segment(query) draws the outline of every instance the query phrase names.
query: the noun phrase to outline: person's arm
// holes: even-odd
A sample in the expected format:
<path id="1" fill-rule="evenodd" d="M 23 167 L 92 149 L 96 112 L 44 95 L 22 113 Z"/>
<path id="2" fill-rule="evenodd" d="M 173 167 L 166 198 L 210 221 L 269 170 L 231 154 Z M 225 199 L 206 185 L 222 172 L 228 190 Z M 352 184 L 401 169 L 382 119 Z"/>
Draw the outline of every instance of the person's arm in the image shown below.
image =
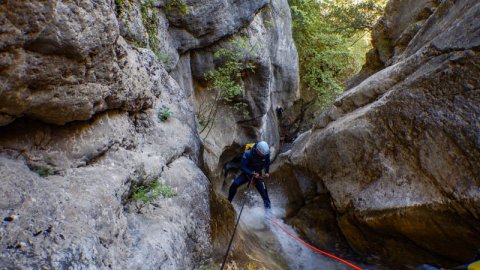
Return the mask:
<path id="1" fill-rule="evenodd" d="M 250 150 L 246 152 L 243 155 L 240 166 L 241 170 L 246 174 L 247 174 L 248 177 L 252 177 L 253 173 L 253 171 L 248 168 L 248 164 L 250 157 Z"/>

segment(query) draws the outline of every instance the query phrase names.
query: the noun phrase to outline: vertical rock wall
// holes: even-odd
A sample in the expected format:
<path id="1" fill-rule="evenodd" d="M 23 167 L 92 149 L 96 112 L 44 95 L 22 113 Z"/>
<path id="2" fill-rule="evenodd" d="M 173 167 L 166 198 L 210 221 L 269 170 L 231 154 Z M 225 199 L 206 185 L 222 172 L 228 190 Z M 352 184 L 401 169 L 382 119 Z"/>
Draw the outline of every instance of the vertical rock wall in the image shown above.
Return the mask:
<path id="1" fill-rule="evenodd" d="M 240 83 L 244 89 L 240 102 L 247 104 L 243 111 L 247 113 L 245 117 L 231 106 L 221 104 L 212 128 L 200 135 L 204 138 L 204 159 L 207 170 L 211 179 L 220 179 L 222 166 L 240 153 L 244 144 L 262 139 L 270 143 L 275 154 L 279 148 L 279 134 L 275 109 L 279 107 L 288 107 L 298 96 L 298 56 L 291 35 L 291 20 L 289 7 L 287 1 L 278 1 L 263 2 L 261 7 L 248 22 L 232 31 L 222 39 L 203 48 L 193 49 L 181 56 L 180 64 L 174 74 L 185 87 L 192 89 L 194 102 L 198 108 L 211 93 L 206 90 L 205 79 L 205 73 L 223 65 L 223 59 L 214 56 L 214 53 L 223 48 L 231 50 L 236 50 L 234 44 L 237 37 L 245 38 L 247 46 L 241 61 L 250 63 L 254 65 L 253 70 L 244 72 Z M 231 14 L 227 13 L 221 13 L 221 19 L 229 23 Z M 215 187 L 217 191 L 220 187 L 221 181 L 216 180 Z M 219 33 L 214 32 L 212 39 Z M 198 41 L 192 41 L 187 43 L 198 43 Z M 186 73 L 190 68 L 191 74 Z M 202 31 L 204 28 L 195 31 Z"/>
<path id="2" fill-rule="evenodd" d="M 247 105 L 243 109 L 248 115 L 238 112 L 230 105 L 220 104 L 212 128 L 200 134 L 203 140 L 203 166 L 212 184 L 212 191 L 218 193 L 212 196 L 214 208 L 212 212 L 212 236 L 215 244 L 214 251 L 215 256 L 222 256 L 231 234 L 233 217 L 230 213 L 231 209 L 221 193 L 222 188 L 226 187 L 232 179 L 223 178 L 222 171 L 223 165 L 242 152 L 244 144 L 262 139 L 270 143 L 274 157 L 279 149 L 279 133 L 275 109 L 279 107 L 287 107 L 297 98 L 299 81 L 298 74 L 298 57 L 291 33 L 291 22 L 290 11 L 287 1 L 281 0 L 272 1 L 227 1 L 219 3 L 193 3 L 192 18 L 188 16 L 173 19 L 172 36 L 182 36 L 178 40 L 183 40 L 179 48 L 179 61 L 171 75 L 191 94 L 195 108 L 199 108 L 212 93 L 206 89 L 205 74 L 224 65 L 224 60 L 220 57 L 215 57 L 214 53 L 222 49 L 235 50 L 235 41 L 242 37 L 246 45 L 240 61 L 252 63 L 254 67 L 252 71 L 244 71 L 240 83 L 244 89 L 238 101 Z M 195 14 L 203 14 L 210 9 L 213 16 L 193 16 Z M 233 20 L 239 16 L 243 19 Z M 245 10 L 252 11 L 245 14 Z"/>
<path id="3" fill-rule="evenodd" d="M 286 1 L 237 1 L 229 0 L 207 1 L 25 1 L 0 1 L 0 158 L 0 210 L 2 221 L 0 225 L 0 266 L 8 268 L 89 269 L 192 269 L 208 263 L 212 248 L 212 233 L 229 234 L 229 224 L 215 223 L 215 213 L 225 214 L 232 223 L 231 210 L 211 193 L 212 185 L 199 167 L 202 162 L 202 145 L 198 135 L 193 104 L 197 101 L 198 81 L 203 80 L 204 73 L 216 67 L 212 54 L 218 48 L 229 46 L 229 37 L 240 35 L 259 45 L 258 53 L 249 57 L 257 65 L 256 72 L 244 77 L 245 98 L 254 114 L 248 124 L 241 125 L 229 111 L 230 119 L 220 126 L 217 122 L 211 137 L 207 140 L 205 158 L 209 173 L 218 173 L 219 159 L 226 146 L 263 137 L 278 146 L 278 138 L 273 110 L 277 106 L 286 106 L 295 95 L 298 83 L 296 51 L 291 39 L 289 9 Z M 170 185 L 178 195 L 171 198 L 160 197 L 140 209 L 129 199 L 133 185 L 155 181 Z M 161 121 L 157 114 L 164 105 L 173 113 L 166 121 Z M 211 215 L 209 202 L 229 210 L 217 209 Z M 186 12 L 171 3 L 185 3 Z"/>
<path id="4" fill-rule="evenodd" d="M 480 4 L 476 1 L 389 1 L 387 14 L 378 27 L 375 38 L 377 60 L 382 62 L 383 69 L 370 76 L 340 96 L 332 107 L 322 114 L 314 128 L 297 139 L 291 151 L 285 154 L 276 175 L 291 185 L 287 192 L 291 200 L 293 222 L 299 226 L 312 241 L 318 241 L 320 245 L 328 245 L 328 241 L 321 241 L 321 233 L 329 230 L 322 223 L 312 222 L 319 213 L 312 212 L 322 196 L 329 195 L 337 218 L 329 220 L 336 223 L 350 245 L 365 257 L 378 257 L 399 269 L 426 263 L 447 267 L 472 261 L 479 254 L 480 242 L 479 234 L 480 222 L 479 195 L 480 187 L 480 101 L 479 88 Z M 296 184 L 287 175 L 302 176 Z"/>

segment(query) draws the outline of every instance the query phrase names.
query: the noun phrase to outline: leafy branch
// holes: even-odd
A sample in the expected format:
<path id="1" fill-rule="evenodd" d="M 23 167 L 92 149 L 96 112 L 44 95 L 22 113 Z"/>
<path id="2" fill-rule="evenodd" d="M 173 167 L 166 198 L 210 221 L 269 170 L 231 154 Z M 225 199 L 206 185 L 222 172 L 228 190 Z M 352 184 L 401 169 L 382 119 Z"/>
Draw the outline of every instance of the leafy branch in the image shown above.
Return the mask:
<path id="1" fill-rule="evenodd" d="M 204 75 L 208 85 L 207 90 L 212 93 L 204 98 L 199 106 L 197 113 L 200 128 L 199 133 L 206 132 L 205 139 L 209 135 L 221 104 L 226 104 L 231 106 L 235 110 L 244 110 L 245 104 L 237 99 L 244 91 L 241 81 L 242 76 L 245 71 L 253 71 L 256 66 L 252 63 L 240 60 L 246 56 L 256 51 L 256 44 L 252 46 L 245 38 L 236 37 L 232 43 L 234 49 L 221 48 L 214 53 L 214 57 L 223 60 L 223 64 L 215 69 L 207 72 Z"/>
<path id="2" fill-rule="evenodd" d="M 166 11 L 169 13 L 173 12 L 181 15 L 186 15 L 189 13 L 188 8 L 186 4 L 183 0 L 169 0 L 166 5 Z"/>
<path id="3" fill-rule="evenodd" d="M 345 81 L 359 71 L 364 62 L 366 52 L 371 46 L 365 37 L 377 22 L 383 11 L 385 0 L 367 0 L 356 2 L 341 0 L 312 1 L 307 0 L 289 0 L 293 23 L 293 35 L 299 54 L 301 86 L 302 96 L 307 100 L 316 99 L 316 107 L 321 110 L 329 106 L 338 94 L 343 92 Z"/>

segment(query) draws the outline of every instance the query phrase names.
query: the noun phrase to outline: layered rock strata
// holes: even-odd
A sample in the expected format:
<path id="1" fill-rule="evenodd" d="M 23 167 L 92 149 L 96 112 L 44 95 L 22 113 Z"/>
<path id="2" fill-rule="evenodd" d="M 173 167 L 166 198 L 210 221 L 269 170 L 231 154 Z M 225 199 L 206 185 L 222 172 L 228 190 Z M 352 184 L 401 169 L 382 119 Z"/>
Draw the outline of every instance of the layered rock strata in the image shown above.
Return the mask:
<path id="1" fill-rule="evenodd" d="M 7 1 L 0 4 L 0 174 L 2 179 L 0 209 L 3 221 L 0 227 L 0 265 L 10 268 L 140 269 L 189 269 L 208 264 L 214 242 L 224 243 L 231 231 L 234 210 L 214 193 L 212 184 L 202 171 L 202 143 L 198 135 L 194 104 L 199 90 L 195 86 L 204 79 L 204 73 L 220 65 L 221 61 L 212 57 L 216 49 L 230 46 L 229 38 L 238 34 L 259 45 L 258 54 L 248 56 L 256 65 L 258 72 L 245 77 L 242 83 L 246 86 L 243 95 L 254 113 L 250 124 L 242 126 L 234 119 L 215 128 L 215 139 L 224 127 L 231 126 L 239 133 L 213 142 L 212 151 L 206 153 L 208 172 L 218 173 L 220 158 L 226 146 L 246 140 L 242 134 L 250 132 L 248 139 L 266 138 L 278 144 L 273 107 L 286 105 L 296 92 L 297 82 L 296 52 L 291 39 L 289 11 L 286 1 L 142 1 L 84 1 Z M 136 186 L 157 181 L 172 188 L 176 195 L 170 198 L 161 196 L 144 205 L 131 199 Z M 267 138 L 265 134 L 271 131 L 273 138 Z M 216 218 L 227 218 L 226 222 L 219 222 Z"/>
<path id="2" fill-rule="evenodd" d="M 328 220 L 336 223 L 350 245 L 365 257 L 378 257 L 399 269 L 424 263 L 447 266 L 468 262 L 478 256 L 480 245 L 479 231 L 480 225 L 479 193 L 480 189 L 480 92 L 479 67 L 480 25 L 477 20 L 480 16 L 480 4 L 476 1 L 390 1 L 387 7 L 387 15 L 382 21 L 384 35 L 375 35 L 376 52 L 383 68 L 337 98 L 335 104 L 318 118 L 315 127 L 298 138 L 290 151 L 283 155 L 277 171 L 278 177 L 291 185 L 286 191 L 290 199 L 293 217 L 296 223 L 312 241 L 317 241 L 319 245 L 328 246 L 328 241 L 322 241 L 321 234 L 329 229 L 321 222 L 314 222 L 316 214 L 310 209 L 320 208 L 320 197 L 328 194 L 336 217 Z M 391 45 L 384 45 L 387 35 Z M 295 184 L 292 177 L 299 179 Z"/>

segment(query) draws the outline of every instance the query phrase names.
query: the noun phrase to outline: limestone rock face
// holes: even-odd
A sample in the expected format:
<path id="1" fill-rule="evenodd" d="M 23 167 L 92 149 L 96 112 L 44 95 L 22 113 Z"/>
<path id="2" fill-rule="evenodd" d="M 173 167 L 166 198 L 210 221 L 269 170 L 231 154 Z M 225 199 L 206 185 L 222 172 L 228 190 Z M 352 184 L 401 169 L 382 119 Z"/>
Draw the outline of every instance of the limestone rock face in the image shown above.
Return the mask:
<path id="1" fill-rule="evenodd" d="M 173 8 L 170 1 L 25 1 L 0 2 L 0 149 L 0 213 L 3 221 L 0 225 L 0 265 L 7 268 L 58 269 L 195 269 L 209 264 L 213 253 L 228 240 L 232 230 L 234 215 L 232 207 L 213 192 L 214 188 L 201 169 L 204 162 L 211 171 L 216 171 L 224 147 L 247 138 L 264 138 L 278 143 L 274 112 L 275 106 L 286 106 L 295 95 L 298 83 L 296 51 L 291 38 L 288 6 L 285 0 L 267 1 L 185 1 L 187 14 Z M 213 57 L 214 49 L 231 46 L 228 38 L 239 34 L 258 44 L 258 51 L 244 59 L 257 64 L 256 74 L 246 74 L 242 82 L 247 88 L 243 96 L 253 114 L 247 125 L 238 124 L 238 118 L 227 110 L 225 126 L 216 125 L 213 133 L 220 134 L 223 127 L 231 126 L 239 135 L 224 133 L 232 138 L 222 137 L 202 155 L 203 147 L 198 133 L 194 107 L 204 73 L 217 67 L 222 61 Z M 155 181 L 168 185 L 177 195 L 170 198 L 160 196 L 145 205 L 131 199 L 136 186 L 149 184 Z M 167 119 L 161 120 L 162 110 Z"/>
<path id="2" fill-rule="evenodd" d="M 204 75 L 209 71 L 220 68 L 225 64 L 224 58 L 215 56 L 220 49 L 234 51 L 238 49 L 235 44 L 240 39 L 245 42 L 239 61 L 243 63 L 247 62 L 253 65 L 253 70 L 243 71 L 240 83 L 244 90 L 235 100 L 244 105 L 240 111 L 227 104 L 219 103 L 217 115 L 211 127 L 200 134 L 204 142 L 203 167 L 211 180 L 213 193 L 211 201 L 213 252 L 213 258 L 222 259 L 224 250 L 231 236 L 233 226 L 234 216 L 228 202 L 219 198 L 233 180 L 231 175 L 224 178 L 222 172 L 223 165 L 242 153 L 244 144 L 264 139 L 272 146 L 272 157 L 276 155 L 279 145 L 279 134 L 275 108 L 289 106 L 298 96 L 298 57 L 291 33 L 291 19 L 287 1 L 281 0 L 269 1 L 247 1 L 197 1 L 189 7 L 190 14 L 178 17 L 167 16 L 176 28 L 170 29 L 171 36 L 181 36 L 180 53 L 178 63 L 171 74 L 187 92 L 191 94 L 196 111 L 200 111 L 212 94 L 207 88 Z M 212 18 L 202 19 L 193 15 L 202 13 L 207 10 L 216 10 Z M 232 25 L 232 18 L 242 17 L 240 25 L 237 20 Z M 191 14 L 195 19 L 192 21 L 187 20 Z M 214 32 L 210 29 L 212 24 L 216 26 Z M 229 11 L 234 6 L 243 7 Z M 216 42 L 219 34 L 224 35 Z M 199 35 L 207 31 L 208 35 Z M 211 42 L 206 47 L 205 42 Z"/>
<path id="3" fill-rule="evenodd" d="M 198 267 L 210 252 L 210 232 L 209 181 L 198 166 L 201 146 L 197 133 L 195 119 L 188 95 L 167 72 L 151 50 L 132 46 L 120 35 L 114 9 L 109 2 L 85 1 L 76 2 L 54 1 L 39 2 L 15 1 L 0 5 L 2 17 L 1 51 L 0 130 L 0 172 L 2 176 L 0 212 L 3 221 L 0 228 L 0 265 L 8 268 L 59 269 L 72 267 L 76 269 L 134 269 L 141 268 L 184 269 Z M 171 187 L 178 194 L 171 198 L 159 197 L 139 211 L 130 197 L 134 185 L 150 183 L 157 180 Z M 173 114 L 163 123 L 156 114 L 161 106 L 167 106 Z"/>
<path id="4" fill-rule="evenodd" d="M 434 13 L 441 1 L 436 0 L 409 1 L 389 1 L 386 6 L 385 10 L 385 14 L 374 28 L 372 32 L 373 39 L 372 40 L 374 47 L 366 54 L 366 62 L 361 71 L 349 81 L 347 89 L 357 85 L 365 79 L 380 70 L 392 64 L 397 61 L 397 57 L 403 52 L 410 42 L 425 23 L 432 13 Z M 426 44 L 422 43 L 422 44 L 416 44 L 422 46 Z"/>
<path id="5" fill-rule="evenodd" d="M 188 5 L 188 14 L 177 14 L 174 12 L 168 13 L 168 18 L 171 24 L 169 31 L 177 42 L 177 48 L 181 53 L 191 49 L 204 47 L 210 45 L 227 36 L 234 34 L 239 30 L 250 24 L 256 13 L 269 2 L 268 0 L 250 1 L 220 0 L 207 0 L 195 1 L 192 0 L 184 2 Z"/>
<path id="6" fill-rule="evenodd" d="M 404 46 L 380 57 L 389 65 L 346 92 L 336 100 L 335 105 L 321 115 L 313 129 L 299 137 L 290 151 L 283 156 L 278 172 L 287 172 L 303 176 L 297 186 L 286 191 L 295 206 L 305 212 L 318 202 L 315 198 L 330 193 L 333 208 L 336 212 L 339 228 L 351 246 L 365 256 L 375 255 L 399 268 L 426 263 L 448 266 L 472 261 L 478 254 L 480 219 L 479 199 L 480 183 L 480 91 L 480 55 L 478 50 L 480 43 L 480 25 L 477 19 L 480 15 L 480 4 L 476 1 L 442 1 Z M 414 13 L 431 8 L 433 1 L 390 1 L 389 8 L 396 7 L 400 10 L 409 9 Z M 403 30 L 392 25 L 396 32 L 385 31 L 392 37 L 400 37 Z M 396 16 L 389 17 L 388 12 L 384 22 L 396 22 Z M 316 226 L 305 219 L 307 226 Z"/>
<path id="7" fill-rule="evenodd" d="M 50 123 L 63 124 L 73 121 L 90 119 L 95 113 L 111 109 L 135 111 L 151 107 L 153 102 L 153 92 L 150 83 L 144 84 L 148 75 L 137 62 L 141 59 L 135 59 L 135 54 L 126 54 L 128 49 L 123 39 L 118 36 L 118 26 L 115 14 L 108 2 L 100 2 L 82 1 L 77 5 L 69 2 L 53 1 L 42 3 L 26 1 L 5 2 L 0 6 L 2 34 L 0 38 L 0 112 L 3 116 L 1 123 L 6 124 L 16 118 L 24 116 Z M 130 76 L 135 68 L 136 77 Z"/>
<path id="8" fill-rule="evenodd" d="M 241 84 L 244 90 L 237 102 L 243 103 L 244 107 L 239 111 L 230 105 L 221 104 L 218 108 L 217 117 L 210 128 L 200 134 L 204 139 L 205 152 L 204 159 L 209 175 L 212 179 L 221 179 L 221 170 L 223 165 L 241 152 L 245 143 L 253 142 L 263 139 L 269 143 L 273 152 L 272 157 L 276 154 L 279 148 L 279 133 L 275 108 L 289 106 L 298 97 L 298 56 L 291 35 L 291 19 L 287 1 L 276 0 L 262 8 L 248 25 L 231 38 L 221 40 L 208 48 L 193 50 L 189 53 L 182 56 L 180 66 L 187 67 L 174 72 L 179 81 L 187 81 L 183 85 L 192 90 L 193 98 L 197 108 L 201 107 L 210 94 L 206 89 L 205 80 L 205 73 L 220 67 L 224 64 L 224 59 L 214 56 L 215 52 L 224 49 L 233 51 L 238 37 L 243 38 L 246 42 L 246 46 L 243 50 L 241 62 L 248 62 L 254 66 L 253 70 L 247 70 L 242 75 Z M 219 190 L 222 182 L 216 180 L 215 189 Z M 185 70 L 191 69 L 191 74 L 185 75 Z"/>
<path id="9" fill-rule="evenodd" d="M 34 268 L 105 268 L 124 269 L 147 268 L 178 269 L 191 268 L 200 263 L 207 256 L 210 249 L 210 239 L 209 181 L 198 167 L 200 146 L 190 105 L 175 81 L 157 63 L 152 53 L 146 53 L 138 63 L 148 67 L 150 83 L 156 83 L 163 93 L 155 101 L 152 109 L 136 112 L 110 111 L 98 114 L 89 121 L 70 123 L 60 127 L 22 118 L 0 129 L 1 155 L 0 167 L 2 185 L 1 214 L 4 221 L 0 229 L 2 254 L 0 264 L 9 268 L 25 267 Z M 138 212 L 137 203 L 129 198 L 134 185 L 151 182 L 156 180 L 169 186 L 178 194 L 170 199 L 159 197 Z M 167 121 L 161 122 L 157 117 L 157 108 L 167 104 L 174 113 Z M 135 49 L 126 52 L 135 55 Z"/>

